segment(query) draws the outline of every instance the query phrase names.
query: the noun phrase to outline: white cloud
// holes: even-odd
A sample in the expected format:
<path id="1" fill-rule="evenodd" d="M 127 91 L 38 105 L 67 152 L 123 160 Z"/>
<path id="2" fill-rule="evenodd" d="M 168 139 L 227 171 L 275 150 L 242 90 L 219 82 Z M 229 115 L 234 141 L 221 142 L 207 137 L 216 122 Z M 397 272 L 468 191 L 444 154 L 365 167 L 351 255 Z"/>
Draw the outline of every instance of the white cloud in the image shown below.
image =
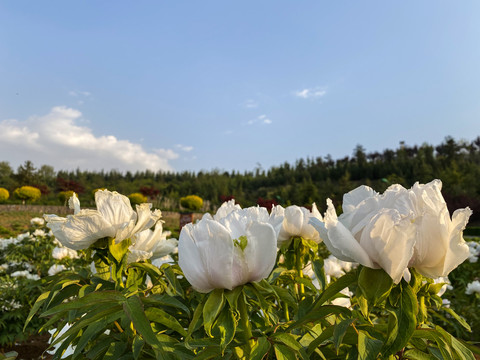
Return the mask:
<path id="1" fill-rule="evenodd" d="M 267 125 L 272 124 L 272 120 L 267 117 L 267 115 L 263 114 L 254 119 L 248 120 L 247 123 L 248 125 L 252 125 L 256 123 L 260 123 L 265 124 Z"/>
<path id="2" fill-rule="evenodd" d="M 249 108 L 251 109 L 256 108 L 259 106 L 258 102 L 252 99 L 249 99 L 244 102 L 244 107 Z"/>
<path id="3" fill-rule="evenodd" d="M 149 169 L 153 171 L 163 170 L 167 171 L 173 170 L 168 161 L 177 158 L 178 154 L 170 149 L 157 149 L 152 152 L 148 152 L 139 144 L 125 140 L 121 140 L 112 135 L 95 136 L 90 128 L 78 125 L 82 115 L 80 111 L 62 106 L 51 108 L 49 113 L 43 116 L 33 116 L 24 121 L 14 120 L 6 120 L 0 121 L 0 153 L 4 154 L 3 158 L 13 163 L 22 163 L 26 160 L 30 160 L 37 164 L 48 164 L 60 169 L 74 169 L 78 168 L 91 170 L 114 169 L 135 171 Z"/>
<path id="4" fill-rule="evenodd" d="M 174 146 L 182 151 L 187 152 L 189 152 L 193 150 L 193 146 L 186 146 L 181 144 L 177 144 Z"/>
<path id="5" fill-rule="evenodd" d="M 305 98 L 303 99 L 312 98 L 319 98 L 325 96 L 327 92 L 324 88 L 316 87 L 314 88 L 307 88 L 300 90 L 295 91 L 294 94 L 296 97 Z"/>

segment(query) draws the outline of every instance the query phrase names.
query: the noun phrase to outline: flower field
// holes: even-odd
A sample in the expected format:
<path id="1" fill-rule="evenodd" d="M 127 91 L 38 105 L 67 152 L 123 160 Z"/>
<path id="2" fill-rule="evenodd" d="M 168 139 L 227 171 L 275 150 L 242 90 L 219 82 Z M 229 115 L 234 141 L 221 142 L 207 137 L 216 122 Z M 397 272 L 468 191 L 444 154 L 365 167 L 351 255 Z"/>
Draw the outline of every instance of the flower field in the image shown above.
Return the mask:
<path id="1" fill-rule="evenodd" d="M 49 352 L 54 359 L 427 359 L 474 359 L 480 352 L 480 238 L 462 236 L 471 213 L 470 209 L 458 209 L 450 216 L 441 192 L 441 182 L 437 180 L 424 185 L 416 183 L 410 190 L 393 184 L 381 195 L 364 185 L 344 195 L 341 215 L 328 198 L 326 214 L 321 214 L 314 203 L 311 209 L 296 206 L 253 207 L 242 208 L 232 200 L 226 202 L 213 214 L 206 214 L 199 220 L 184 227 L 180 233 L 166 231 L 161 211 L 144 203 L 133 207 L 126 196 L 105 190 L 95 192 L 96 209 L 83 209 L 75 194 L 68 201 L 74 214 L 64 217 L 51 214 L 30 219 L 20 232 L 0 240 L 0 349 L 24 341 L 38 332 L 51 335 Z M 0 358 L 16 359 L 17 353 L 0 353 Z"/>

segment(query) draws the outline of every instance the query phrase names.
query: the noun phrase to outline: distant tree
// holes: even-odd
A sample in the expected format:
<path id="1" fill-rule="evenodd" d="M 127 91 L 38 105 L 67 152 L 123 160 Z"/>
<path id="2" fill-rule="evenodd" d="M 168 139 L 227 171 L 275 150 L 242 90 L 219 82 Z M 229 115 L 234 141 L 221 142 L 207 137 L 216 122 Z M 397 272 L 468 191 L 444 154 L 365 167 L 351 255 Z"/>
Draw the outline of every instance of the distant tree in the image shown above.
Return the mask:
<path id="1" fill-rule="evenodd" d="M 18 184 L 23 185 L 31 185 L 37 182 L 36 173 L 36 169 L 33 164 L 30 160 L 28 160 L 22 165 L 21 165 L 17 168 L 16 179 Z"/>

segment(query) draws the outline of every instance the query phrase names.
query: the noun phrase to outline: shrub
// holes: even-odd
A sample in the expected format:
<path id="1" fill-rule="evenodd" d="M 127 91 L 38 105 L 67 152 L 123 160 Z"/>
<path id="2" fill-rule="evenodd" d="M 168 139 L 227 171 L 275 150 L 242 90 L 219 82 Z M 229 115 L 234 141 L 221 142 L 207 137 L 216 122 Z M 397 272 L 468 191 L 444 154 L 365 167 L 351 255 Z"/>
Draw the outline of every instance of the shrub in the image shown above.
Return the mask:
<path id="1" fill-rule="evenodd" d="M 0 202 L 4 202 L 9 198 L 9 194 L 8 190 L 4 188 L 0 188 Z"/>
<path id="2" fill-rule="evenodd" d="M 67 201 L 73 196 L 74 192 L 75 191 L 70 190 L 68 191 L 61 191 L 58 195 L 58 197 L 62 204 L 66 204 Z"/>
<path id="3" fill-rule="evenodd" d="M 189 195 L 180 199 L 180 205 L 184 208 L 190 211 L 197 211 L 201 209 L 203 205 L 203 200 L 201 197 L 194 195 Z"/>
<path id="4" fill-rule="evenodd" d="M 129 195 L 128 196 L 128 197 L 132 205 L 141 204 L 141 203 L 145 203 L 148 201 L 147 198 L 147 197 L 140 193 L 133 193 Z"/>
<path id="5" fill-rule="evenodd" d="M 38 188 L 30 186 L 22 186 L 22 187 L 15 189 L 14 192 L 15 197 L 22 200 L 23 201 L 31 201 L 33 202 L 41 198 L 41 192 Z"/>

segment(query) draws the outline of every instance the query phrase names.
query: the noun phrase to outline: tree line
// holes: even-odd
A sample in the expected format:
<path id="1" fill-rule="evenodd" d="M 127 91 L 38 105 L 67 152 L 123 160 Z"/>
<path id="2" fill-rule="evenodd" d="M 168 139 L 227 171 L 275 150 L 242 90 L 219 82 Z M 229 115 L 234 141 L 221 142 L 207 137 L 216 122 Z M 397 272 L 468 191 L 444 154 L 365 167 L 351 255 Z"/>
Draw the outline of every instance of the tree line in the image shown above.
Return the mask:
<path id="1" fill-rule="evenodd" d="M 105 188 L 125 194 L 142 193 L 157 207 L 166 210 L 178 210 L 180 198 L 194 193 L 204 199 L 204 210 L 211 211 L 224 201 L 233 198 L 243 206 L 280 204 L 285 206 L 291 204 L 309 206 L 315 201 L 320 210 L 325 209 L 325 198 L 331 198 L 337 206 L 341 205 L 342 195 L 363 183 L 382 193 L 389 185 L 397 183 L 409 188 L 417 181 L 425 183 L 437 178 L 443 181 L 443 194 L 451 210 L 469 205 L 474 210 L 473 221 L 480 221 L 480 136 L 470 142 L 447 137 L 437 146 L 426 144 L 410 146 L 402 142 L 396 149 L 386 149 L 382 152 L 367 152 L 363 146 L 357 145 L 350 156 L 334 160 L 331 156 L 301 159 L 292 164 L 287 162 L 266 170 L 259 168 L 243 172 L 235 171 L 229 172 L 216 169 L 211 171 L 156 172 L 148 170 L 133 172 L 121 172 L 117 170 L 103 171 L 66 170 L 55 171 L 52 166 L 42 165 L 38 168 L 28 160 L 14 171 L 7 161 L 0 162 L 0 186 L 12 192 L 18 187 L 27 185 L 37 187 L 43 193 L 38 202 L 45 204 L 59 203 L 59 192 L 75 191 L 85 206 L 94 206 L 93 194 L 96 189 Z M 9 202 L 16 201 L 10 197 Z"/>

